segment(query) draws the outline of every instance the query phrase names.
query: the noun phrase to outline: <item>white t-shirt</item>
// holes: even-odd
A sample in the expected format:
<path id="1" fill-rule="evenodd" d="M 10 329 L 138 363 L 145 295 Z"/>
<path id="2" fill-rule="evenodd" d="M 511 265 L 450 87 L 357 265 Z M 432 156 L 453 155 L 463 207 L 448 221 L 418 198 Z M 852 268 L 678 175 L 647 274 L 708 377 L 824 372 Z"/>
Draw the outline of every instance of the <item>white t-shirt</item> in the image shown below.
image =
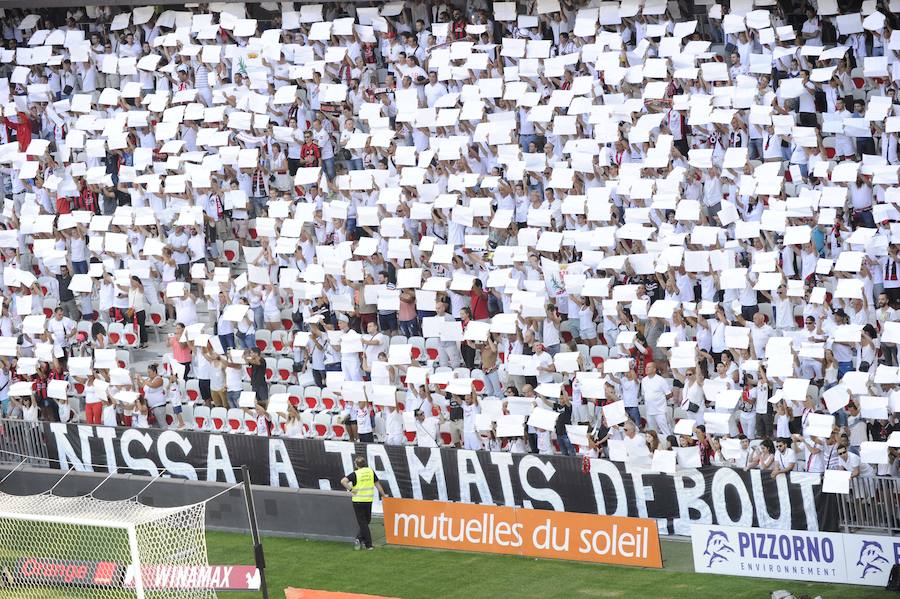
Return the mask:
<path id="1" fill-rule="evenodd" d="M 546 368 L 553 365 L 553 358 L 547 351 L 543 351 L 537 356 L 538 360 L 538 366 Z M 546 383 L 552 383 L 554 379 L 554 372 L 538 371 L 536 378 L 539 384 Z"/>
<path id="2" fill-rule="evenodd" d="M 389 345 L 390 339 L 387 335 L 379 332 L 374 335 L 374 336 L 367 333 L 362 337 L 366 341 L 375 341 L 379 343 L 376 345 L 365 345 L 364 352 L 370 368 L 378 359 L 378 355 L 382 352 L 387 353 Z"/>
<path id="3" fill-rule="evenodd" d="M 357 430 L 359 434 L 366 434 L 372 432 L 372 424 L 368 408 L 361 408 L 357 407 L 355 410 L 356 414 Z"/>
<path id="4" fill-rule="evenodd" d="M 641 389 L 648 416 L 661 415 L 665 413 L 666 403 L 666 397 L 671 391 L 668 381 L 657 374 L 651 377 L 646 377 L 641 380 Z"/>
<path id="5" fill-rule="evenodd" d="M 439 422 L 437 418 L 433 417 L 428 417 L 422 421 L 416 420 L 416 435 L 417 445 L 421 447 L 428 447 L 430 448 L 437 447 L 437 440 L 439 437 Z"/>
<path id="6" fill-rule="evenodd" d="M 638 379 L 632 380 L 625 378 L 623 378 L 620 384 L 621 392 L 621 397 L 624 402 L 624 406 L 628 408 L 638 407 L 639 401 L 638 401 L 640 386 Z"/>
<path id="7" fill-rule="evenodd" d="M 105 426 L 117 426 L 116 411 L 116 406 L 114 405 L 105 404 L 102 409 L 102 424 Z"/>
<path id="8" fill-rule="evenodd" d="M 61 321 L 54 318 L 47 321 L 47 330 L 51 333 L 54 343 L 64 347 L 68 346 L 69 342 L 66 336 L 73 331 L 75 327 L 74 321 L 70 318 L 64 317 Z"/>
<path id="9" fill-rule="evenodd" d="M 225 371 L 226 377 L 226 391 L 243 391 L 243 370 L 239 367 L 236 368 L 232 367 L 226 367 Z"/>
<path id="10" fill-rule="evenodd" d="M 398 410 L 394 409 L 389 411 L 385 411 L 384 414 L 385 432 L 387 436 L 396 436 L 404 434 L 404 425 L 402 415 Z"/>
<path id="11" fill-rule="evenodd" d="M 874 477 L 874 470 L 870 464 L 861 461 L 861 458 L 857 455 L 848 451 L 846 454 L 846 461 L 842 460 L 838 458 L 837 464 L 835 469 L 840 470 L 844 470 L 852 472 L 854 468 L 859 468 L 859 477 L 865 478 Z"/>
<path id="12" fill-rule="evenodd" d="M 786 448 L 783 452 L 776 450 L 774 458 L 775 463 L 781 470 L 795 463 L 796 461 L 795 453 L 793 448 Z"/>
<path id="13" fill-rule="evenodd" d="M 463 412 L 463 432 L 470 433 L 476 432 L 476 415 L 480 413 L 480 408 L 477 403 L 469 404 L 464 402 L 462 406 Z"/>

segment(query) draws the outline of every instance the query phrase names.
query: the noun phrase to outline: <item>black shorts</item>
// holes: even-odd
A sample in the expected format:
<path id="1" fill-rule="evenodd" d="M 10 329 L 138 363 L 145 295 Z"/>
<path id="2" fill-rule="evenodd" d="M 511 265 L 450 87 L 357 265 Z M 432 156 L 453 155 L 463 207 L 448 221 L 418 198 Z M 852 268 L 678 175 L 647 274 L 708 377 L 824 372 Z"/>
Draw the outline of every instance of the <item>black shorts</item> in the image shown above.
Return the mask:
<path id="1" fill-rule="evenodd" d="M 676 388 L 684 388 L 684 382 L 676 378 L 677 379 L 673 379 L 673 387 Z"/>
<path id="2" fill-rule="evenodd" d="M 382 331 L 398 330 L 398 321 L 396 311 L 388 314 L 378 314 L 377 316 L 379 329 Z"/>

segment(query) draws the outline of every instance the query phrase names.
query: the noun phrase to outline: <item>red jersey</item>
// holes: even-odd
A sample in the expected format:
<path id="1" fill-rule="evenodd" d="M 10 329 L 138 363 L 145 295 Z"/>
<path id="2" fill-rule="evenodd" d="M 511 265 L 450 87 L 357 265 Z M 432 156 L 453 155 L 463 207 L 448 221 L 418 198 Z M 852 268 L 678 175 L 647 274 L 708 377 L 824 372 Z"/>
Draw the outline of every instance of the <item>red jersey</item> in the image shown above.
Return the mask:
<path id="1" fill-rule="evenodd" d="M 301 161 L 308 166 L 319 166 L 319 162 L 321 157 L 321 149 L 313 142 L 307 144 L 303 144 L 301 148 Z M 311 156 L 314 160 L 308 161 L 308 160 Z"/>

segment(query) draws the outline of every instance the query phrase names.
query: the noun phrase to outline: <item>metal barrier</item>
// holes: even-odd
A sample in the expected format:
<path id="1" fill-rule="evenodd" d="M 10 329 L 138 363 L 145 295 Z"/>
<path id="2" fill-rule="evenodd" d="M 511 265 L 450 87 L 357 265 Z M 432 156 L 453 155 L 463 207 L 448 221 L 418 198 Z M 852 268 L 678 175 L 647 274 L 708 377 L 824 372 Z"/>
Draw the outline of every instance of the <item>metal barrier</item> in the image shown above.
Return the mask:
<path id="1" fill-rule="evenodd" d="M 839 496 L 839 512 L 842 529 L 846 532 L 854 532 L 860 529 L 870 529 L 881 534 L 900 535 L 900 479 L 893 477 L 875 477 L 873 478 L 855 478 L 850 481 L 850 494 Z"/>
<path id="2" fill-rule="evenodd" d="M 50 467 L 47 448 L 43 434 L 42 424 L 18 420 L 0 419 L 0 463 L 19 463 L 24 459 L 27 465 Z"/>

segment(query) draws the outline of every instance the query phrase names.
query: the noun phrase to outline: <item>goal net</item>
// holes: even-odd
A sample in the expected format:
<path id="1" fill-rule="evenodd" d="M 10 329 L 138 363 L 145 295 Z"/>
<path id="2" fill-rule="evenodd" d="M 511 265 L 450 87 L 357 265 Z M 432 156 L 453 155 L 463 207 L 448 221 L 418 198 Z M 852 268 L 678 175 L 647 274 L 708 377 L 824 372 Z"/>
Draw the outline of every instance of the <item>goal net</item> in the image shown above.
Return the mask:
<path id="1" fill-rule="evenodd" d="M 22 496 L 0 493 L 0 596 L 17 599 L 96 598 L 108 599 L 137 598 L 207 599 L 216 597 L 215 591 L 199 588 L 204 581 L 197 579 L 208 566 L 205 536 L 205 503 L 173 508 L 155 508 L 132 500 L 106 501 L 87 496 L 65 497 L 47 494 Z"/>

